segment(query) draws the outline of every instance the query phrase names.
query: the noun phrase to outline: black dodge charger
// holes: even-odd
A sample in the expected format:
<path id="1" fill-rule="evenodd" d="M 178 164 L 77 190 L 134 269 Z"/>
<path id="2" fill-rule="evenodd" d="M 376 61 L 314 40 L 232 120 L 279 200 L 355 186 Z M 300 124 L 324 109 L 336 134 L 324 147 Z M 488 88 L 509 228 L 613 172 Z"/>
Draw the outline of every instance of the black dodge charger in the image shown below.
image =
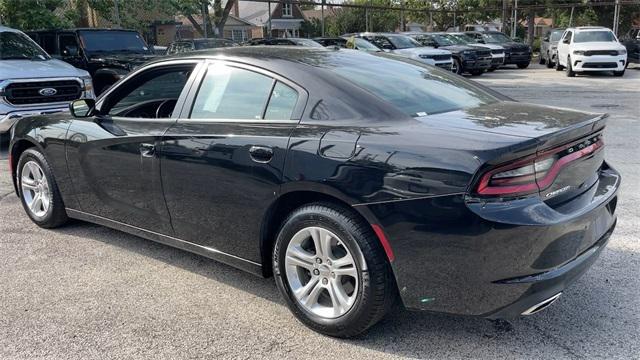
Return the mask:
<path id="1" fill-rule="evenodd" d="M 262 276 L 273 275 L 291 311 L 307 326 L 331 336 L 354 336 L 376 323 L 398 298 L 409 309 L 505 319 L 534 313 L 549 305 L 596 260 L 613 230 L 620 175 L 604 161 L 603 115 L 519 103 L 452 73 L 392 55 L 333 49 L 271 46 L 230 48 L 166 58 L 140 67 L 95 100 L 78 100 L 71 105 L 71 113 L 25 118 L 13 127 L 10 154 L 15 189 L 29 217 L 40 226 L 53 229 L 73 218 L 100 224 L 208 257 Z"/>

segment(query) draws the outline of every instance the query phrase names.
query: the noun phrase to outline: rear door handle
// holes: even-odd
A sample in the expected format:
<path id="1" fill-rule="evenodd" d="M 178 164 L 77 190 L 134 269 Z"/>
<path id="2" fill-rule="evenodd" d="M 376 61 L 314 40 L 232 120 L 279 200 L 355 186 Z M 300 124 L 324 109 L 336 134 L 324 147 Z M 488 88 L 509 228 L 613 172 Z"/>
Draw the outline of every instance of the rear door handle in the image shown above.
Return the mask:
<path id="1" fill-rule="evenodd" d="M 266 163 L 270 162 L 274 155 L 272 147 L 262 146 L 251 146 L 249 150 L 250 155 L 251 159 L 255 162 L 262 163 Z"/>
<path id="2" fill-rule="evenodd" d="M 155 154 L 155 145 L 151 144 L 143 143 L 141 143 L 139 147 L 140 153 L 143 157 L 153 157 Z"/>

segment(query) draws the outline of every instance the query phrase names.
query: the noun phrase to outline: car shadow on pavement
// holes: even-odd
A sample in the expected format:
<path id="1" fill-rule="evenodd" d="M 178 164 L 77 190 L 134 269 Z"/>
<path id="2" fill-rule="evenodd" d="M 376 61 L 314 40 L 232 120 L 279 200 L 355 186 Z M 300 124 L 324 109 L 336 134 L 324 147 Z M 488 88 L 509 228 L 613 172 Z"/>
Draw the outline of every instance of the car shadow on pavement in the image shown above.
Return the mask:
<path id="1" fill-rule="evenodd" d="M 586 355 L 619 353 L 623 351 L 626 356 L 632 356 L 633 351 L 619 348 L 624 340 L 618 338 L 622 328 L 628 328 L 629 339 L 634 339 L 638 326 L 638 318 L 621 289 L 625 286 L 624 279 L 608 280 L 599 267 L 614 261 L 628 261 L 631 255 L 627 252 L 607 248 L 601 258 L 587 274 L 565 292 L 558 302 L 546 310 L 534 316 L 520 318 L 507 323 L 490 321 L 482 318 L 436 314 L 408 311 L 398 306 L 378 324 L 365 333 L 353 339 L 338 339 L 332 340 L 400 356 L 419 358 L 441 358 L 455 353 L 458 358 L 498 357 L 579 358 Z M 281 298 L 272 278 L 264 279 L 207 258 L 104 227 L 78 221 L 74 221 L 66 227 L 54 230 L 63 234 L 94 240 L 122 248 L 228 285 L 282 306 L 286 306 Z M 311 337 L 317 335 L 308 330 Z"/>

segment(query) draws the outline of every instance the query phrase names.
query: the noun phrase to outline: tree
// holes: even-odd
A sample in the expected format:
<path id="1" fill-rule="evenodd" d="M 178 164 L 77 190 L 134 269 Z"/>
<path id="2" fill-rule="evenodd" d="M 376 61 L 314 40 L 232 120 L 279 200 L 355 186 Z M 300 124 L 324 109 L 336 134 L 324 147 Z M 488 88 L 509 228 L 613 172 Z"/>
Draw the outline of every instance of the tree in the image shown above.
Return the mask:
<path id="1" fill-rule="evenodd" d="M 3 0 L 0 4 L 1 15 L 3 23 L 11 27 L 23 30 L 49 29 L 73 26 L 74 12 L 69 10 L 65 0 L 41 0 L 37 1 L 27 0 Z"/>
<path id="2" fill-rule="evenodd" d="M 238 0 L 227 0 L 224 7 L 222 5 L 222 0 L 169 0 L 170 6 L 177 12 L 185 16 L 189 21 L 197 32 L 204 36 L 205 30 L 196 19 L 196 16 L 203 16 L 203 22 L 206 22 L 206 31 L 207 35 L 215 34 L 219 37 L 224 37 L 223 30 L 231 10 Z M 211 6 L 214 12 L 212 19 L 208 11 Z"/>

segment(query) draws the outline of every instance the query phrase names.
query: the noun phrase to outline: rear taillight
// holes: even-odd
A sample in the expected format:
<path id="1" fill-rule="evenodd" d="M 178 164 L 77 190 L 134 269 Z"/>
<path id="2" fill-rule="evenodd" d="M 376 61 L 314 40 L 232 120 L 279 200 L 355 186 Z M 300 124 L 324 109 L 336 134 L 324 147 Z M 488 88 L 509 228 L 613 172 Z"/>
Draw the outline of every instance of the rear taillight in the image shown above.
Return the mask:
<path id="1" fill-rule="evenodd" d="M 592 154 L 605 145 L 600 134 L 586 140 L 552 149 L 548 151 L 544 151 L 539 154 L 498 166 L 485 173 L 481 178 L 476 189 L 477 194 L 485 196 L 515 196 L 531 194 L 541 191 L 547 188 L 553 183 L 560 171 L 573 161 Z"/>

